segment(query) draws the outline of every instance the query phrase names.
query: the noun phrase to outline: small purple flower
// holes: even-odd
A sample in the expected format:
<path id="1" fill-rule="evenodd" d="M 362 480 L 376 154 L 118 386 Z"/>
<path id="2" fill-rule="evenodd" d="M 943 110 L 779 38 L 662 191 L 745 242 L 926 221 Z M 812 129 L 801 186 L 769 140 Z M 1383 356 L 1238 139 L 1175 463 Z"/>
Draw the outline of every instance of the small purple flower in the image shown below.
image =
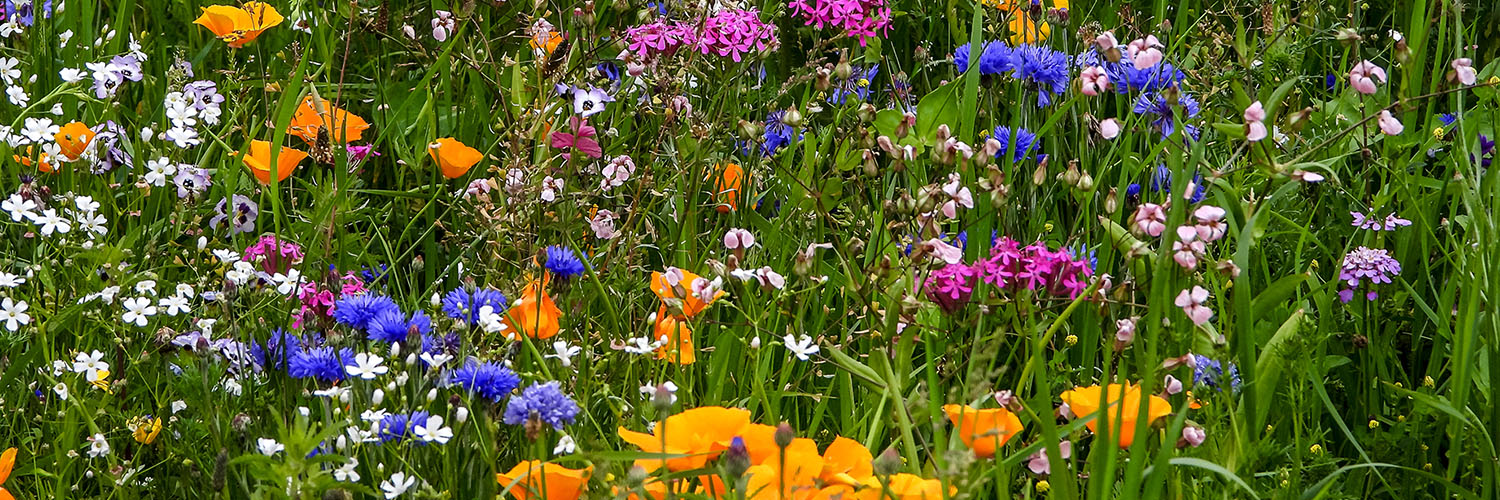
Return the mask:
<path id="1" fill-rule="evenodd" d="M 258 216 L 258 205 L 248 197 L 236 194 L 232 197 L 234 210 L 232 219 L 226 209 L 227 199 L 221 199 L 215 207 L 216 215 L 209 222 L 210 227 L 214 229 L 227 222 L 231 235 L 236 234 L 253 232 L 255 228 L 255 223 Z"/>
<path id="2" fill-rule="evenodd" d="M 1174 106 L 1181 106 L 1182 115 L 1185 119 L 1195 117 L 1200 113 L 1200 107 L 1198 103 L 1191 95 L 1184 92 L 1179 94 L 1175 103 L 1170 101 L 1163 95 L 1152 92 L 1147 92 L 1138 97 L 1132 111 L 1137 114 L 1152 115 L 1156 118 L 1151 123 L 1160 131 L 1162 139 L 1168 137 L 1176 130 L 1175 114 L 1173 110 Z M 1199 128 L 1187 122 L 1184 126 L 1185 135 L 1195 140 L 1199 138 Z"/>
<path id="3" fill-rule="evenodd" d="M 955 263 L 931 272 L 928 276 L 923 287 L 928 298 L 949 314 L 956 312 L 969 302 L 976 282 L 975 278 L 980 274 L 978 269 L 962 263 Z"/>
<path id="4" fill-rule="evenodd" d="M 558 84 L 556 90 L 559 94 L 572 99 L 574 112 L 583 117 L 588 117 L 604 111 L 607 103 L 615 101 L 605 90 L 595 87 L 586 90 L 568 85 Z"/>
<path id="5" fill-rule="evenodd" d="M 1367 291 L 1366 298 L 1370 300 L 1378 299 L 1378 294 L 1373 288 L 1374 284 L 1392 283 L 1391 276 L 1399 275 L 1401 271 L 1401 264 L 1384 249 L 1372 249 L 1362 246 L 1344 256 L 1339 279 L 1346 283 L 1346 287 L 1339 292 L 1340 301 L 1347 303 L 1352 300 L 1355 289 L 1367 280 L 1371 285 L 1371 289 Z"/>
<path id="6" fill-rule="evenodd" d="M 579 407 L 574 401 L 561 391 L 556 381 L 530 385 L 517 397 L 511 398 L 505 409 L 503 417 L 504 422 L 510 425 L 523 425 L 534 416 L 541 422 L 550 425 L 555 429 L 560 430 L 566 425 L 573 422 L 579 412 Z"/>
<path id="7" fill-rule="evenodd" d="M 174 182 L 177 187 L 177 195 L 182 199 L 195 198 L 205 193 L 211 184 L 210 177 L 206 169 L 184 164 L 178 166 Z"/>
<path id="8" fill-rule="evenodd" d="M 857 96 L 861 102 L 868 102 L 871 92 L 871 82 L 879 72 L 879 65 L 875 64 L 866 69 L 858 66 L 854 67 L 850 77 L 838 83 L 832 90 L 828 98 L 829 103 L 840 105 L 845 104 L 849 96 Z"/>

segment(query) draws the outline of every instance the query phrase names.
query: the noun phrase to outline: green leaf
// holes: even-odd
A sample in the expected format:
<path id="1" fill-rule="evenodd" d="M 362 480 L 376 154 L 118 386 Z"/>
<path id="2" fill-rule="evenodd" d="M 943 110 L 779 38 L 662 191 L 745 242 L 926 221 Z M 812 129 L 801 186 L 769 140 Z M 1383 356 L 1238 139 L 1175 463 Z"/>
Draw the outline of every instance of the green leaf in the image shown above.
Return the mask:
<path id="1" fill-rule="evenodd" d="M 918 103 L 915 133 L 919 141 L 928 146 L 935 145 L 937 131 L 940 125 L 947 125 L 951 131 L 956 131 L 959 124 L 961 106 L 960 97 L 962 81 L 954 81 L 940 87 L 922 98 Z"/>

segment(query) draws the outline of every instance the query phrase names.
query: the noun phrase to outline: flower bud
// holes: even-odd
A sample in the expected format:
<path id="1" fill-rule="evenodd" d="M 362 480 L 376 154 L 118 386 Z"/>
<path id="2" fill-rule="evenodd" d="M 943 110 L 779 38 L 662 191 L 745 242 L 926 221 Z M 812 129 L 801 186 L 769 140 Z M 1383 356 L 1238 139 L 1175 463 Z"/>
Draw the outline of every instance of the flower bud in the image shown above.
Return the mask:
<path id="1" fill-rule="evenodd" d="M 782 123 L 794 128 L 800 128 L 803 123 L 803 116 L 797 108 L 796 106 L 791 106 L 786 110 L 781 118 Z"/>
<path id="2" fill-rule="evenodd" d="M 1117 213 L 1119 207 L 1118 198 L 1118 189 L 1114 187 L 1111 187 L 1105 199 L 1105 206 L 1104 206 L 1106 213 L 1113 215 Z"/>
<path id="3" fill-rule="evenodd" d="M 455 414 L 455 421 L 460 424 L 465 423 L 468 419 L 469 415 L 469 411 L 467 407 L 460 406 L 456 409 Z"/>
<path id="4" fill-rule="evenodd" d="M 376 388 L 372 395 L 372 401 L 371 399 L 372 406 L 378 406 L 382 404 L 385 396 L 385 391 L 379 388 Z"/>
<path id="5" fill-rule="evenodd" d="M 736 436 L 732 440 L 728 448 L 722 455 L 722 462 L 729 477 L 734 478 L 742 477 L 745 472 L 750 466 L 750 456 L 742 437 Z"/>

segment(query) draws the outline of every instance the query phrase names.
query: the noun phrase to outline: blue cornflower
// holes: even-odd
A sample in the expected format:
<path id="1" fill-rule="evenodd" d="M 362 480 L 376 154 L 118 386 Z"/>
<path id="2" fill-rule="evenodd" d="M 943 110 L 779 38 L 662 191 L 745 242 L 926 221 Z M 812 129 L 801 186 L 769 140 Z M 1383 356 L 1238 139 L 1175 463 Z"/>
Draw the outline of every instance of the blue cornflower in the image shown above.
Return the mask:
<path id="1" fill-rule="evenodd" d="M 1012 129 L 1002 125 L 995 128 L 992 136 L 1002 145 L 995 155 L 997 159 L 1003 158 L 1005 154 L 1010 154 L 1015 162 L 1019 162 L 1039 152 L 1040 145 L 1035 134 L 1023 128 L 1014 128 L 1014 139 L 1012 135 Z"/>
<path id="2" fill-rule="evenodd" d="M 490 305 L 497 314 L 506 310 L 507 298 L 499 290 L 487 289 L 477 289 L 471 294 L 461 286 L 449 292 L 442 300 L 442 311 L 451 318 L 461 320 L 471 324 L 477 324 L 480 310 L 483 306 Z"/>
<path id="3" fill-rule="evenodd" d="M 20 24 L 28 27 L 33 26 L 35 17 L 35 8 L 36 2 L 29 2 L 23 5 L 18 6 L 13 0 L 5 0 L 3 6 L 4 10 L 3 15 L 0 15 L 0 20 L 12 20 Z M 52 9 L 52 0 L 47 0 L 43 3 L 42 12 L 44 17 L 49 19 Z"/>
<path id="4" fill-rule="evenodd" d="M 288 362 L 288 375 L 297 378 L 316 378 L 323 382 L 336 382 L 342 380 L 345 376 L 345 366 L 353 366 L 355 354 L 351 348 L 337 348 L 329 346 L 307 348 L 294 354 Z"/>
<path id="5" fill-rule="evenodd" d="M 1324 83 L 1326 90 L 1331 91 L 1335 90 L 1337 85 L 1338 79 L 1337 74 L 1329 73 L 1325 75 Z"/>
<path id="6" fill-rule="evenodd" d="M 479 362 L 470 358 L 462 367 L 451 371 L 448 375 L 448 384 L 457 385 L 482 397 L 498 403 L 518 387 L 520 382 L 519 377 L 510 369 L 500 364 L 492 362 Z"/>
<path id="7" fill-rule="evenodd" d="M 1174 105 L 1160 94 L 1153 92 L 1147 92 L 1137 98 L 1132 111 L 1137 114 L 1147 114 L 1156 116 L 1152 123 L 1161 133 L 1162 138 L 1168 137 L 1176 130 L 1176 121 L 1173 110 Z M 1191 95 L 1184 92 L 1179 94 L 1176 104 L 1182 107 L 1183 118 L 1195 117 L 1200 111 L 1200 106 Z M 1184 127 L 1185 135 L 1195 140 L 1200 136 L 1198 127 L 1185 122 Z"/>
<path id="8" fill-rule="evenodd" d="M 413 329 L 419 334 L 426 334 L 432 330 L 431 319 L 424 311 L 416 310 L 409 318 L 398 309 L 384 309 L 371 318 L 367 332 L 370 339 L 388 343 L 404 342 Z"/>
<path id="9" fill-rule="evenodd" d="M 388 268 L 387 264 L 379 264 L 378 268 L 366 267 L 362 268 L 360 274 L 367 286 L 372 287 L 385 278 L 388 274 Z"/>
<path id="10" fill-rule="evenodd" d="M 1158 165 L 1154 171 L 1149 182 L 1149 190 L 1154 193 L 1170 190 L 1173 176 L 1170 170 L 1164 165 Z M 1205 199 L 1207 184 L 1203 180 L 1202 175 L 1195 173 L 1193 179 L 1195 191 L 1188 201 L 1195 204 Z M 1127 196 L 1132 198 L 1139 195 L 1141 191 L 1141 185 L 1133 182 L 1127 189 Z"/>
<path id="11" fill-rule="evenodd" d="M 1120 94 L 1126 94 L 1132 92 L 1158 92 L 1167 88 L 1178 86 L 1185 78 L 1185 74 L 1170 63 L 1163 62 L 1146 69 L 1135 69 L 1134 64 L 1120 63 L 1108 63 L 1104 67 L 1116 92 Z"/>
<path id="12" fill-rule="evenodd" d="M 956 68 L 960 74 L 967 72 L 969 65 L 969 60 L 971 48 L 971 44 L 965 43 L 957 48 L 953 56 Z"/>
<path id="13" fill-rule="evenodd" d="M 1069 58 L 1065 53 L 1043 46 L 1023 45 L 1013 50 L 1015 61 L 1015 77 L 1026 83 L 1028 87 L 1038 92 L 1037 107 L 1044 107 L 1050 105 L 1054 94 L 1062 94 L 1066 92 L 1070 80 L 1069 73 Z"/>
<path id="14" fill-rule="evenodd" d="M 387 415 L 380 420 L 378 436 L 384 444 L 393 441 L 405 441 L 415 436 L 415 426 L 424 424 L 431 413 L 424 411 L 415 411 L 409 414 L 392 413 Z"/>
<path id="15" fill-rule="evenodd" d="M 850 95 L 855 95 L 863 102 L 868 102 L 871 91 L 871 82 L 878 75 L 879 65 L 875 64 L 867 68 L 859 66 L 853 67 L 850 77 L 841 82 L 833 88 L 828 98 L 829 103 L 840 105 L 845 104 Z"/>
<path id="16" fill-rule="evenodd" d="M 1236 366 L 1230 362 L 1227 372 L 1220 361 L 1201 355 L 1194 354 L 1194 366 L 1193 381 L 1194 385 L 1204 385 L 1211 388 L 1222 390 L 1222 384 L 1228 384 L 1232 392 L 1239 392 L 1241 380 Z"/>
<path id="17" fill-rule="evenodd" d="M 547 383 L 534 384 L 526 388 L 520 396 L 511 399 L 506 406 L 503 417 L 504 422 L 511 425 L 523 425 L 534 413 L 540 421 L 560 430 L 566 425 L 574 421 L 579 411 L 579 407 L 574 401 L 561 391 L 556 380 Z"/>
<path id="18" fill-rule="evenodd" d="M 367 329 L 371 319 L 383 311 L 394 310 L 399 314 L 399 308 L 391 298 L 385 296 L 372 294 L 360 294 L 362 295 L 344 296 L 337 301 L 332 316 L 338 323 L 346 325 L 356 329 Z"/>
<path id="19" fill-rule="evenodd" d="M 619 81 L 621 73 L 618 65 L 611 61 L 605 61 L 597 64 L 595 69 L 611 81 Z"/>
<path id="20" fill-rule="evenodd" d="M 1017 66 L 1017 53 L 1008 45 L 999 41 L 994 41 L 986 43 L 980 55 L 979 66 L 982 75 L 996 75 L 1015 70 Z"/>
<path id="21" fill-rule="evenodd" d="M 547 257 L 545 264 L 546 269 L 559 278 L 569 278 L 585 272 L 585 265 L 578 257 L 575 251 L 565 246 L 554 245 L 546 247 L 545 252 Z"/>
<path id="22" fill-rule="evenodd" d="M 764 139 L 763 152 L 764 156 L 774 156 L 778 149 L 795 141 L 802 139 L 803 133 L 782 121 L 785 114 L 785 110 L 776 110 L 768 113 L 765 123 L 763 135 Z M 745 152 L 748 154 L 748 145 Z"/>
<path id="23" fill-rule="evenodd" d="M 1458 119 L 1457 115 L 1453 113 L 1443 113 L 1438 117 L 1444 126 L 1450 126 L 1454 124 Z"/>
<path id="24" fill-rule="evenodd" d="M 258 367 L 275 369 L 284 368 L 285 361 L 289 361 L 294 354 L 302 350 L 302 339 L 276 328 L 263 346 L 258 342 L 252 342 L 250 346 L 250 356 Z"/>

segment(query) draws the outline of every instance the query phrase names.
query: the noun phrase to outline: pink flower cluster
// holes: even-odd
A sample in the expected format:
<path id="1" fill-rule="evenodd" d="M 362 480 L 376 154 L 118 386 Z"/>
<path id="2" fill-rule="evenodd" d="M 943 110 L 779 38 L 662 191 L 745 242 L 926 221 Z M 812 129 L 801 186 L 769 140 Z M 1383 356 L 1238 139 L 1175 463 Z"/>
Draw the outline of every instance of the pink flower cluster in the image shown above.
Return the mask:
<path id="1" fill-rule="evenodd" d="M 867 37 L 872 37 L 878 34 L 883 36 L 890 26 L 891 9 L 886 6 L 885 0 L 793 0 L 787 4 L 791 12 L 803 16 L 806 25 L 812 25 L 819 29 L 829 26 L 843 29 L 847 36 L 857 38 L 861 46 L 865 46 Z"/>
<path id="2" fill-rule="evenodd" d="M 975 283 L 974 279 L 978 274 L 976 267 L 959 263 L 948 265 L 929 274 L 924 286 L 927 297 L 947 313 L 952 313 L 960 309 L 970 301 Z"/>
<path id="3" fill-rule="evenodd" d="M 1347 286 L 1339 292 L 1340 301 L 1347 303 L 1352 300 L 1354 291 L 1364 280 L 1369 280 L 1371 284 L 1392 283 L 1390 276 L 1399 275 L 1401 271 L 1401 264 L 1384 249 L 1372 249 L 1362 246 L 1346 255 L 1342 263 L 1339 279 L 1345 282 Z M 1374 300 L 1379 296 L 1372 288 L 1365 297 L 1369 300 Z"/>
<path id="4" fill-rule="evenodd" d="M 320 287 L 316 282 L 303 282 L 297 293 L 297 298 L 302 304 L 301 308 L 294 314 L 293 328 L 302 328 L 302 322 L 310 317 L 331 317 L 336 297 L 331 290 Z M 345 296 L 363 293 L 367 291 L 363 279 L 353 272 L 346 272 L 339 277 L 340 283 L 340 296 Z"/>
<path id="5" fill-rule="evenodd" d="M 778 44 L 774 25 L 761 21 L 757 10 L 723 9 L 703 20 L 701 27 L 691 22 L 659 20 L 626 30 L 625 38 L 630 52 L 648 59 L 665 55 L 673 55 L 682 47 L 699 50 L 703 53 L 730 57 L 738 63 L 750 52 L 775 48 Z"/>
<path id="6" fill-rule="evenodd" d="M 299 245 L 289 241 L 279 240 L 273 235 L 268 234 L 263 236 L 255 243 L 245 249 L 242 258 L 245 262 L 259 263 L 262 269 L 268 273 L 276 273 L 285 271 L 303 260 L 304 255 Z"/>
<path id="7" fill-rule="evenodd" d="M 1067 250 L 1052 251 L 1041 242 L 1022 247 L 1013 239 L 1002 237 L 996 241 L 989 258 L 965 265 L 958 259 L 929 274 L 922 286 L 927 298 L 949 313 L 957 311 L 969 302 L 976 285 L 983 282 L 1002 289 L 1017 290 L 1039 290 L 1074 299 L 1088 287 L 1086 278 L 1094 273 L 1087 259 L 1074 258 Z"/>

